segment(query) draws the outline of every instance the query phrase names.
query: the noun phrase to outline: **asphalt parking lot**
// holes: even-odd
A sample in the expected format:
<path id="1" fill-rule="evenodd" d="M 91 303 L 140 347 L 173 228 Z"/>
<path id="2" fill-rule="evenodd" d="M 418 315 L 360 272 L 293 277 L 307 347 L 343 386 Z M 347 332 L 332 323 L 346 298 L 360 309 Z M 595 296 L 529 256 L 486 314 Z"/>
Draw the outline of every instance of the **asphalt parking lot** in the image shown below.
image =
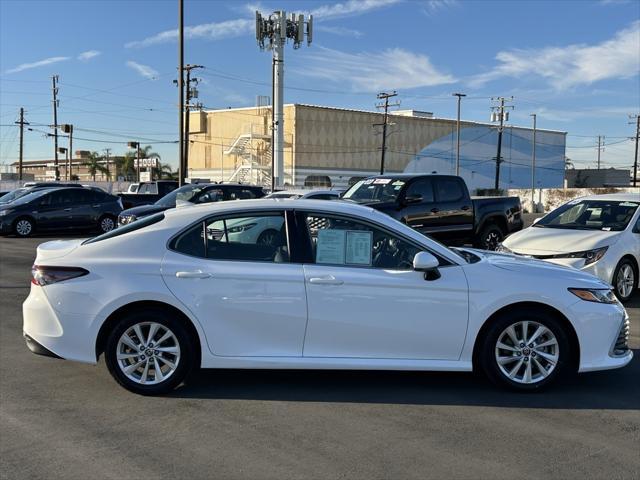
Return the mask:
<path id="1" fill-rule="evenodd" d="M 542 394 L 515 394 L 495 389 L 480 377 L 470 374 L 371 372 L 202 371 L 186 387 L 165 398 L 138 397 L 115 385 L 103 364 L 91 366 L 36 356 L 28 351 L 22 339 L 21 304 L 28 294 L 30 270 L 37 245 L 48 238 L 30 239 L 0 238 L 0 477 L 9 479 L 34 478 L 94 479 L 173 478 L 370 478 L 640 478 L 640 295 L 636 295 L 628 307 L 631 318 L 631 345 L 637 355 L 626 369 L 581 375 Z"/>

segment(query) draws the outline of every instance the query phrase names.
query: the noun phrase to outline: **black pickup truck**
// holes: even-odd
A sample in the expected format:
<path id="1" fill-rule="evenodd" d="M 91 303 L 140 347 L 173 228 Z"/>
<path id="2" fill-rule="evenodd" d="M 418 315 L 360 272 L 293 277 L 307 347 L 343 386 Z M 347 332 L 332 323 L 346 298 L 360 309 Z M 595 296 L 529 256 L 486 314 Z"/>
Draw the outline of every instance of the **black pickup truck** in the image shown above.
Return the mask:
<path id="1" fill-rule="evenodd" d="M 170 180 L 157 180 L 159 181 L 145 182 L 141 182 L 136 193 L 118 193 L 118 196 L 122 199 L 123 207 L 126 209 L 142 205 L 149 205 L 154 203 L 172 191 L 178 188 L 178 182 Z"/>
<path id="2" fill-rule="evenodd" d="M 435 238 L 447 244 L 456 245 L 470 243 L 479 248 L 494 250 L 507 234 L 520 230 L 523 228 L 522 209 L 519 197 L 470 197 L 467 187 L 463 179 L 457 176 L 429 174 L 398 174 L 370 177 L 359 181 L 343 194 L 342 198 L 372 207 L 389 215 L 419 231 Z"/>

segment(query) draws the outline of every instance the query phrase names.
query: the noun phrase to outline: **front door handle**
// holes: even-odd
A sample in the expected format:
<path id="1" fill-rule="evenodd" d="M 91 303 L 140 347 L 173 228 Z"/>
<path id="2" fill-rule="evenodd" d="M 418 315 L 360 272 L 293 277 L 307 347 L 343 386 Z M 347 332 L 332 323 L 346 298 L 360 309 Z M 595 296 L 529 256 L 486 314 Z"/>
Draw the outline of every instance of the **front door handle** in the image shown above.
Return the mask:
<path id="1" fill-rule="evenodd" d="M 465 211 L 470 210 L 470 206 L 466 205 L 464 206 L 463 207 L 462 205 L 461 210 Z"/>
<path id="2" fill-rule="evenodd" d="M 317 277 L 312 277 L 309 279 L 309 283 L 321 285 L 342 285 L 344 282 L 338 279 L 331 275 L 327 275 L 329 276 Z"/>
<path id="3" fill-rule="evenodd" d="M 210 278 L 212 275 L 209 273 L 198 270 L 199 271 L 180 271 L 176 272 L 176 277 L 178 278 L 182 278 L 189 279 L 191 278 L 202 279 Z"/>
<path id="4" fill-rule="evenodd" d="M 432 207 L 431 212 L 435 214 L 435 213 L 439 213 L 441 211 L 437 208 L 433 208 Z"/>
<path id="5" fill-rule="evenodd" d="M 64 210 L 65 212 L 69 212 L 73 209 L 69 208 L 65 208 Z"/>

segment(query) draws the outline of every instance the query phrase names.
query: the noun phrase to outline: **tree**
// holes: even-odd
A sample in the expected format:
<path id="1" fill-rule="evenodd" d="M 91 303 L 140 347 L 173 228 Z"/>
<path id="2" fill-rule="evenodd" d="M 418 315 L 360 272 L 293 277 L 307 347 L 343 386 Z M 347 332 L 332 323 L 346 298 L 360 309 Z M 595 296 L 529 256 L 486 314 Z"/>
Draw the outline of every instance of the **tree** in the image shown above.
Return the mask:
<path id="1" fill-rule="evenodd" d="M 158 166 L 152 169 L 152 174 L 154 178 L 159 179 L 175 179 L 176 175 L 172 168 L 170 164 L 164 164 L 158 161 Z"/>
<path id="2" fill-rule="evenodd" d="M 95 183 L 95 178 L 97 173 L 99 172 L 106 176 L 110 180 L 110 173 L 106 166 L 101 163 L 105 160 L 96 152 L 91 152 L 88 156 L 86 161 L 82 165 L 87 166 L 89 174 L 92 176 L 92 179 Z"/>

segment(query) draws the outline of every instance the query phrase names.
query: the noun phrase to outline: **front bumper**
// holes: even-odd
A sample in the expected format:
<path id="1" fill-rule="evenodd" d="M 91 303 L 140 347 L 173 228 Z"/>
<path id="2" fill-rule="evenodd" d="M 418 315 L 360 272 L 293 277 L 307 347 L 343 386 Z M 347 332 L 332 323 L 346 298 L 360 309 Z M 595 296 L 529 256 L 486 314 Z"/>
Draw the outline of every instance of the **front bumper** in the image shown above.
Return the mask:
<path id="1" fill-rule="evenodd" d="M 12 222 L 10 219 L 6 218 L 2 218 L 1 220 L 0 218 L 0 234 L 8 234 L 12 232 L 13 231 L 13 227 Z"/>

